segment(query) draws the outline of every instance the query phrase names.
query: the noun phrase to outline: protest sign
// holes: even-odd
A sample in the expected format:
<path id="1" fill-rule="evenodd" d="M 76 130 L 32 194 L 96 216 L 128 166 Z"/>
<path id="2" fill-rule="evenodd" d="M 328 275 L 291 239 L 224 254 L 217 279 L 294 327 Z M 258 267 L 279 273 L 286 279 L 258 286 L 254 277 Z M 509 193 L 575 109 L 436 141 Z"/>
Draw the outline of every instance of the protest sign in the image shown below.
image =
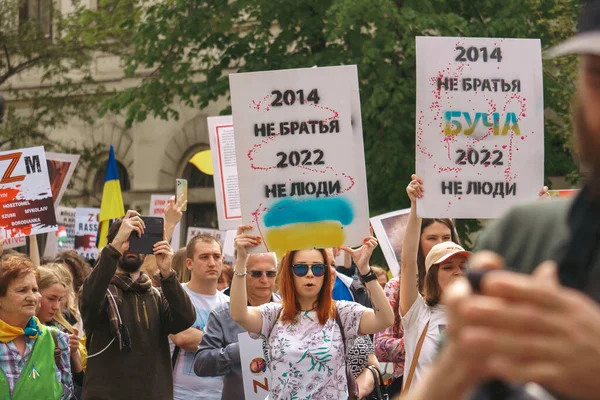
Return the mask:
<path id="1" fill-rule="evenodd" d="M 541 51 L 540 41 L 535 39 L 456 38 L 444 37 L 417 37 L 416 171 L 424 182 L 425 196 L 417 200 L 418 215 L 422 217 L 477 218 L 497 218 L 511 206 L 523 201 L 536 199 L 543 184 L 544 150 L 544 118 Z"/>
<path id="2" fill-rule="evenodd" d="M 231 116 L 208 117 L 207 119 L 214 174 L 214 182 L 218 219 L 219 229 L 224 230 L 230 230 L 237 229 L 241 223 L 241 208 L 239 192 L 237 167 L 233 121 Z"/>
<path id="3" fill-rule="evenodd" d="M 249 234 L 262 236 L 262 244 L 251 250 L 256 252 L 273 251 L 280 253 L 290 250 L 311 248 L 361 245 L 368 232 L 368 204 L 357 73 L 356 66 L 333 67 L 274 71 L 230 75 L 230 83 L 235 136 L 235 143 L 243 222 L 254 227 Z"/>
<path id="4" fill-rule="evenodd" d="M 174 195 L 151 194 L 149 215 L 155 217 L 159 216 L 164 218 L 164 210 L 169 200 Z M 172 248 L 176 251 L 180 248 L 180 235 L 181 237 L 180 228 L 180 223 L 177 224 L 174 229 L 173 235 L 170 243 Z"/>
<path id="5" fill-rule="evenodd" d="M 58 230 L 53 234 L 48 234 L 44 254 L 47 257 L 55 257 L 58 252 L 68 250 L 74 250 L 75 232 L 75 208 L 73 208 L 58 206 L 56 209 L 56 218 L 58 226 Z"/>
<path id="6" fill-rule="evenodd" d="M 12 249 L 24 246 L 26 246 L 27 242 L 27 241 L 26 237 L 22 236 L 21 237 L 5 238 L 4 249 Z M 1 234 L 5 237 L 5 233 L 2 230 Z"/>
<path id="7" fill-rule="evenodd" d="M 44 149 L 42 146 L 30 148 L 0 152 L 0 218 L 0 228 L 5 233 L 5 238 L 27 236 L 56 231 L 57 227 Z"/>
<path id="8" fill-rule="evenodd" d="M 225 240 L 226 232 L 219 230 L 210 228 L 198 227 L 188 227 L 186 244 L 189 243 L 192 238 L 197 235 L 202 234 L 209 235 L 215 237 L 219 243 L 223 246 Z"/>
<path id="9" fill-rule="evenodd" d="M 264 400 L 269 393 L 271 377 L 271 373 L 267 365 L 263 351 L 263 341 L 260 339 L 255 340 L 251 338 L 248 333 L 238 333 L 239 342 L 240 358 L 244 388 L 245 400 Z"/>
<path id="10" fill-rule="evenodd" d="M 67 188 L 80 156 L 71 154 L 66 154 L 47 152 L 46 157 L 53 199 L 56 208 L 59 204 Z"/>
<path id="11" fill-rule="evenodd" d="M 98 221 L 100 210 L 99 208 L 76 208 L 75 217 L 75 239 L 74 246 L 78 254 L 87 259 L 96 259 L 97 255 L 96 238 L 97 240 L 99 222 Z"/>
<path id="12" fill-rule="evenodd" d="M 400 272 L 400 266 L 399 262 L 401 258 L 402 246 L 404 236 L 408 220 L 408 216 L 410 209 L 402 209 L 370 218 L 371 225 L 375 234 L 378 239 L 380 247 L 386 260 L 387 265 L 394 276 L 398 276 Z"/>

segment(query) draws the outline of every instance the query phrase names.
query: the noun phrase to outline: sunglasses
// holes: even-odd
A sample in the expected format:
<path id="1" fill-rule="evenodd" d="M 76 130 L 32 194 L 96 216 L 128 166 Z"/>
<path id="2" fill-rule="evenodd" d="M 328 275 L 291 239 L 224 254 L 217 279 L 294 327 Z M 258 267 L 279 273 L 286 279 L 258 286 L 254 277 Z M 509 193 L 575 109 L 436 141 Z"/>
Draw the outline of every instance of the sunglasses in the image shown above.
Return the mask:
<path id="1" fill-rule="evenodd" d="M 248 272 L 250 276 L 257 279 L 262 277 L 263 276 L 263 272 L 268 278 L 275 278 L 277 274 L 277 271 L 262 271 L 254 270 Z"/>
<path id="2" fill-rule="evenodd" d="M 315 277 L 320 277 L 324 275 L 328 267 L 326 264 L 314 264 L 310 265 L 304 264 L 294 264 L 292 267 L 293 271 L 296 276 L 301 277 L 307 275 L 309 268 Z"/>

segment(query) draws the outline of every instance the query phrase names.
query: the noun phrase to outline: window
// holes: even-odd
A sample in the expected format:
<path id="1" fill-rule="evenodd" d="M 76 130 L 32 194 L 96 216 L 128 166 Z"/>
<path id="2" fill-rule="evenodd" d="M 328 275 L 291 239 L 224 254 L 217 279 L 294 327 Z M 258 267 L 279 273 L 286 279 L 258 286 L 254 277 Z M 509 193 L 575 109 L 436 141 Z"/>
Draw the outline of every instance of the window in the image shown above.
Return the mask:
<path id="1" fill-rule="evenodd" d="M 52 14 L 53 0 L 24 0 L 19 10 L 19 24 L 21 27 L 26 23 L 30 21 L 35 23 L 35 26 L 39 29 L 40 33 L 45 39 L 52 39 Z"/>
<path id="2" fill-rule="evenodd" d="M 93 187 L 96 195 L 101 198 L 104 186 L 106 171 L 106 162 L 105 164 L 97 170 L 95 178 Z M 130 190 L 131 186 L 129 176 L 126 168 L 117 160 L 117 170 L 120 182 L 121 192 L 125 192 Z"/>

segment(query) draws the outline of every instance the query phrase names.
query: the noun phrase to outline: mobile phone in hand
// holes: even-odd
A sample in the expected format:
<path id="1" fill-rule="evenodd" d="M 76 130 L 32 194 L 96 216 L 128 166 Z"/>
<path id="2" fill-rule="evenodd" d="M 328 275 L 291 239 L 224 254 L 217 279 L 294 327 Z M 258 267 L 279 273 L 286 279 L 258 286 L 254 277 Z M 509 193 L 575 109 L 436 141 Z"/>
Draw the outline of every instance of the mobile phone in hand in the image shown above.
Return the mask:
<path id="1" fill-rule="evenodd" d="M 187 195 L 188 183 L 186 179 L 176 179 L 176 198 L 178 200 L 182 194 L 183 196 L 182 202 L 183 201 L 187 201 Z M 182 211 L 186 211 L 187 209 L 187 203 L 182 207 Z"/>
<path id="2" fill-rule="evenodd" d="M 141 216 L 146 228 L 145 228 L 143 236 L 139 237 L 137 232 L 133 231 L 129 238 L 129 252 L 139 254 L 154 254 L 153 246 L 157 243 L 163 240 L 164 232 L 164 219 L 160 217 Z"/>

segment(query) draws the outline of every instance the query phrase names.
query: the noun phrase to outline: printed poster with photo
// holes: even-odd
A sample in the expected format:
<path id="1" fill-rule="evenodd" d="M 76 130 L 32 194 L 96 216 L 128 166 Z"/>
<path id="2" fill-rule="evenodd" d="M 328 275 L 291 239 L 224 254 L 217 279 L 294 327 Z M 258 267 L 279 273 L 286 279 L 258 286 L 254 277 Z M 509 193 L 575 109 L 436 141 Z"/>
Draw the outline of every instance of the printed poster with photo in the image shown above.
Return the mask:
<path id="1" fill-rule="evenodd" d="M 36 147 L 0 152 L 0 230 L 4 238 L 14 238 L 57 231 L 57 225 L 44 148 Z"/>
<path id="2" fill-rule="evenodd" d="M 254 227 L 248 234 L 263 237 L 262 245 L 252 248 L 254 252 L 274 251 L 280 254 L 286 251 L 318 247 L 359 246 L 369 233 L 368 202 L 357 71 L 356 66 L 331 67 L 230 74 L 230 82 L 239 186 L 243 223 Z"/>
<path id="3" fill-rule="evenodd" d="M 241 208 L 236 157 L 235 140 L 233 122 L 232 116 L 207 117 L 210 145 L 213 165 L 216 202 L 218 218 L 219 230 L 236 230 L 241 224 Z"/>
<path id="4" fill-rule="evenodd" d="M 424 180 L 425 196 L 416 202 L 419 217 L 478 218 L 497 218 L 513 205 L 529 200 L 535 200 L 543 184 L 544 152 L 544 115 L 541 46 L 539 39 L 459 38 L 446 37 L 416 37 L 417 72 L 416 149 L 416 172 Z"/>
<path id="5" fill-rule="evenodd" d="M 408 216 L 410 209 L 408 208 L 376 216 L 370 219 L 371 225 L 376 236 L 389 268 L 394 276 L 398 276 L 400 272 L 400 264 L 402 249 L 402 244 L 408 221 Z"/>
<path id="6" fill-rule="evenodd" d="M 46 247 L 44 252 L 44 256 L 49 257 L 55 257 L 59 252 L 69 250 L 75 250 L 75 223 L 76 209 L 68 207 L 58 206 L 56 209 L 56 218 L 58 226 L 58 230 L 54 234 L 48 234 L 46 242 Z"/>
<path id="7" fill-rule="evenodd" d="M 99 222 L 98 221 L 100 210 L 99 208 L 76 208 L 75 217 L 75 239 L 74 243 L 75 249 L 79 255 L 89 260 L 93 259 L 97 259 L 98 250 L 96 246 L 96 242 L 98 231 Z"/>
<path id="8" fill-rule="evenodd" d="M 267 365 L 263 351 L 263 341 L 260 339 L 255 340 L 250 337 L 248 333 L 238 333 L 241 365 L 244 387 L 245 400 L 264 400 L 269 394 L 269 389 L 271 381 L 271 373 Z"/>
<path id="9" fill-rule="evenodd" d="M 49 177 L 55 208 L 59 205 L 62 198 L 67 188 L 78 162 L 80 156 L 73 154 L 64 154 L 60 153 L 46 152 L 46 159 L 49 173 Z"/>

